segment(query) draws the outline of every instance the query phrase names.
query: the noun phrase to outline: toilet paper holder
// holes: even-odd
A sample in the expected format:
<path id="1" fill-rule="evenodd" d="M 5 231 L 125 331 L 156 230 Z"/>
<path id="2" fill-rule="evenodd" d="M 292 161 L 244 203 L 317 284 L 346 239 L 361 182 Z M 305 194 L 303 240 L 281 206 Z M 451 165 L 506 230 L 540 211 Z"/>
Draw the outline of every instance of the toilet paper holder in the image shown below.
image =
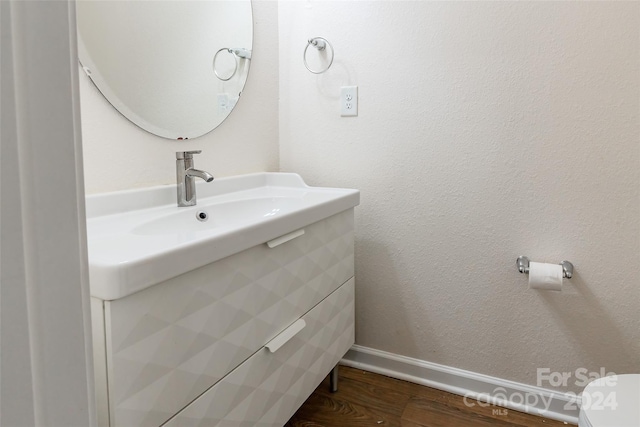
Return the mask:
<path id="1" fill-rule="evenodd" d="M 524 256 L 519 256 L 516 262 L 519 272 L 527 274 L 529 273 L 529 269 L 530 261 L 528 257 Z M 574 267 L 572 263 L 566 260 L 559 263 L 563 269 L 563 277 L 568 279 L 572 278 Z"/>

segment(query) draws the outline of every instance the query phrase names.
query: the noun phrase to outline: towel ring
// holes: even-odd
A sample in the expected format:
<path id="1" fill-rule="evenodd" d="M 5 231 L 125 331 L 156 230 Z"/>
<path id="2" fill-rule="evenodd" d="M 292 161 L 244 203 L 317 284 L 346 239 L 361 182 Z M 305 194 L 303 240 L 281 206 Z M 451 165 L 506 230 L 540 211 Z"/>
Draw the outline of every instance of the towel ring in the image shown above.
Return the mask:
<path id="1" fill-rule="evenodd" d="M 322 37 L 315 37 L 308 40 L 308 43 L 304 50 L 303 55 L 303 60 L 304 64 L 308 71 L 314 74 L 321 74 L 327 71 L 331 66 L 333 62 L 334 58 L 334 51 L 333 47 L 328 40 Z M 309 46 L 313 46 L 319 51 L 325 50 L 327 45 L 331 48 L 331 55 L 329 63 L 325 69 L 319 70 L 315 70 L 311 69 L 307 62 L 306 56 Z"/>
<path id="2" fill-rule="evenodd" d="M 218 50 L 214 56 L 212 64 L 213 70 L 215 75 L 219 80 L 224 81 L 228 81 L 236 74 L 238 67 L 238 56 L 231 50 L 233 49 L 226 48 L 222 48 Z M 233 57 L 235 61 L 235 67 L 233 71 L 229 77 L 228 78 L 224 78 L 219 75 L 216 69 L 216 61 L 218 54 L 223 51 L 226 51 L 230 53 Z"/>

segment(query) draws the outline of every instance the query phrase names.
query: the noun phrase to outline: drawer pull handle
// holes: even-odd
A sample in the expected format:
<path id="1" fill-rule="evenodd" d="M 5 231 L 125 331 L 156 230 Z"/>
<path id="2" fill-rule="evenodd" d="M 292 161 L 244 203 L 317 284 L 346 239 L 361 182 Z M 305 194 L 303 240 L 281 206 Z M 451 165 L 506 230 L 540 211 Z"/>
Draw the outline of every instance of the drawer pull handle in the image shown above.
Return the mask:
<path id="1" fill-rule="evenodd" d="M 267 244 L 269 248 L 273 248 L 289 241 L 297 237 L 304 235 L 305 232 L 303 228 L 299 230 L 295 231 L 279 237 L 274 239 L 267 242 Z"/>
<path id="2" fill-rule="evenodd" d="M 306 323 L 304 319 L 299 319 L 272 340 L 264 346 L 272 353 L 274 353 L 290 340 L 306 326 Z"/>

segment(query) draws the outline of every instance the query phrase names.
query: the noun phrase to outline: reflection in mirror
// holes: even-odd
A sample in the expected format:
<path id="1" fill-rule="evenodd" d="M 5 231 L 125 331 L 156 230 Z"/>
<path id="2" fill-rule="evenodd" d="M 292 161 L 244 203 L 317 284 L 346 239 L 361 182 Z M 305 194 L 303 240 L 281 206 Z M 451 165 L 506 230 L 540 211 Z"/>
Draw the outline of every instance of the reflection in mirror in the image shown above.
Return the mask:
<path id="1" fill-rule="evenodd" d="M 77 14 L 79 59 L 87 75 L 112 105 L 133 123 L 156 135 L 173 139 L 184 139 L 198 137 L 214 129 L 228 116 L 235 106 L 245 85 L 251 60 L 253 31 L 250 0 L 185 0 L 181 1 L 125 0 L 80 0 L 76 2 Z"/>

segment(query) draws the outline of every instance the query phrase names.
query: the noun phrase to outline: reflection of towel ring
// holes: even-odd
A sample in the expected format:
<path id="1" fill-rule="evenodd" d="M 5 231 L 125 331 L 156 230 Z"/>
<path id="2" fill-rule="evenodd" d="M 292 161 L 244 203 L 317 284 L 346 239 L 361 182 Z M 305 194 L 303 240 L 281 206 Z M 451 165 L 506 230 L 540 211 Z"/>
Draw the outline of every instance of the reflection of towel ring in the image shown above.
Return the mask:
<path id="1" fill-rule="evenodd" d="M 331 66 L 333 62 L 334 58 L 334 50 L 332 45 L 325 38 L 319 37 L 315 37 L 308 40 L 308 43 L 303 53 L 303 61 L 306 68 L 312 73 L 316 74 L 320 74 L 326 72 Z M 331 48 L 331 55 L 329 63 L 325 69 L 317 71 L 310 68 L 307 62 L 306 56 L 309 46 L 313 46 L 319 51 L 325 50 L 327 45 Z"/>
<path id="2" fill-rule="evenodd" d="M 222 48 L 218 50 L 214 56 L 212 65 L 213 67 L 214 74 L 215 74 L 217 78 L 223 81 L 227 81 L 231 79 L 236 73 L 238 68 L 238 56 L 234 53 L 232 49 L 226 48 Z M 216 69 L 216 61 L 218 54 L 223 51 L 226 51 L 230 53 L 233 57 L 235 62 L 235 67 L 233 71 L 229 77 L 225 78 L 221 77 L 218 73 Z"/>

